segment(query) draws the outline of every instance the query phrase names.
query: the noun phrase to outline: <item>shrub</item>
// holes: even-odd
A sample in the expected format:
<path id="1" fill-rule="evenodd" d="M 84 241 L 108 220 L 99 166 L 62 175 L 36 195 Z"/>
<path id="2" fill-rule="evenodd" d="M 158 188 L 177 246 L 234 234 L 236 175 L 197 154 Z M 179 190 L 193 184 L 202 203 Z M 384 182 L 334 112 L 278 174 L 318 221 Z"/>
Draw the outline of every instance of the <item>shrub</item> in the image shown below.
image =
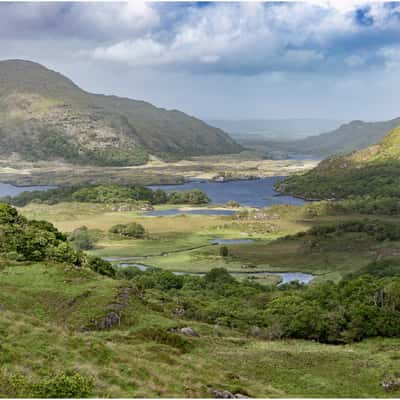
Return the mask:
<path id="1" fill-rule="evenodd" d="M 235 280 L 228 271 L 224 268 L 212 268 L 204 277 L 204 281 L 205 279 L 206 284 L 221 283 L 219 284 L 225 283 L 229 284 L 235 282 Z"/>
<path id="2" fill-rule="evenodd" d="M 73 247 L 78 250 L 89 250 L 94 248 L 95 238 L 92 232 L 85 225 L 74 230 L 72 233 L 68 238 L 68 239 Z"/>
<path id="3" fill-rule="evenodd" d="M 33 391 L 38 398 L 86 398 L 92 395 L 94 385 L 93 380 L 76 372 L 65 372 L 44 380 L 36 384 Z"/>
<path id="4" fill-rule="evenodd" d="M 193 347 L 193 345 L 191 341 L 175 333 L 169 332 L 161 328 L 147 328 L 139 332 L 139 336 L 143 337 L 143 338 L 152 340 L 158 343 L 170 346 L 179 350 L 183 353 L 189 352 Z"/>
<path id="5" fill-rule="evenodd" d="M 220 256 L 225 257 L 227 257 L 229 253 L 228 247 L 224 246 L 221 246 L 219 250 L 220 250 Z"/>
<path id="6" fill-rule="evenodd" d="M 98 273 L 105 276 L 114 277 L 116 276 L 116 271 L 110 262 L 109 262 L 98 257 L 92 256 L 87 256 L 85 261 L 84 266 L 89 268 Z"/>
<path id="7" fill-rule="evenodd" d="M 145 233 L 145 230 L 143 226 L 137 223 L 130 223 L 128 224 L 118 224 L 111 227 L 109 231 L 110 233 L 117 234 L 121 236 L 132 238 L 143 238 Z"/>

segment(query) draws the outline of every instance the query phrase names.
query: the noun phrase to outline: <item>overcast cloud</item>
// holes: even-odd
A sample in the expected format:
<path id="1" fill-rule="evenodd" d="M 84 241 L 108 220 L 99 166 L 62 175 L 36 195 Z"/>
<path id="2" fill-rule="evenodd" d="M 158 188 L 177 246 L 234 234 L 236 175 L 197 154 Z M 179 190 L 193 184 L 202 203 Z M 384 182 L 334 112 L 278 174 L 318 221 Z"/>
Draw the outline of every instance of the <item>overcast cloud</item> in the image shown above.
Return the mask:
<path id="1" fill-rule="evenodd" d="M 86 90 L 143 99 L 165 108 L 176 108 L 203 118 L 270 118 L 309 117 L 374 120 L 400 117 L 400 3 L 345 3 L 341 2 L 285 3 L 144 3 L 136 1 L 129 3 L 0 3 L 0 58 L 23 58 L 39 62 L 68 76 Z"/>

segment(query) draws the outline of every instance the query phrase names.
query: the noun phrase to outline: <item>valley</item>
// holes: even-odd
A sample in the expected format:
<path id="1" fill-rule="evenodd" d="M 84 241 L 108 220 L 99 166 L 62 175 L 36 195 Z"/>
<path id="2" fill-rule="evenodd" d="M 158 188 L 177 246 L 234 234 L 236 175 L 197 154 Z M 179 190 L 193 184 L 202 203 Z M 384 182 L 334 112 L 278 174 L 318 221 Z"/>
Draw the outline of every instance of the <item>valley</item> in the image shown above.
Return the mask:
<path id="1" fill-rule="evenodd" d="M 279 1 L 275 2 L 170 2 L 166 1 L 86 2 L 0 2 L 0 399 L 183 399 L 400 398 L 400 137 L 399 96 L 400 2 Z"/>
<path id="2" fill-rule="evenodd" d="M 20 186 L 43 185 L 64 185 L 112 183 L 153 185 L 162 184 L 172 184 L 181 183 L 189 179 L 205 180 L 214 179 L 225 176 L 229 179 L 240 179 L 259 178 L 275 176 L 283 176 L 310 170 L 319 163 L 315 160 L 272 160 L 264 159 L 260 154 L 252 152 L 243 152 L 236 155 L 221 155 L 217 157 L 211 156 L 196 157 L 174 162 L 166 162 L 156 158 L 143 165 L 123 167 L 103 167 L 74 165 L 52 161 L 33 162 L 11 161 L 6 159 L 0 160 L 0 181 Z"/>

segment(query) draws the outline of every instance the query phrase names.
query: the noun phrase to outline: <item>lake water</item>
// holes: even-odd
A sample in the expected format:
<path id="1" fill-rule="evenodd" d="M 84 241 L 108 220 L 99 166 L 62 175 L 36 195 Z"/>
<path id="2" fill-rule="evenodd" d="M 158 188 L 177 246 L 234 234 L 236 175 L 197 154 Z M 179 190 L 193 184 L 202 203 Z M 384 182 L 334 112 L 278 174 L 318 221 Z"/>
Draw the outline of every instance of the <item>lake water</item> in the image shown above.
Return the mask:
<path id="1" fill-rule="evenodd" d="M 15 196 L 21 193 L 28 191 L 45 190 L 53 188 L 55 188 L 55 186 L 30 186 L 18 187 L 10 184 L 4 183 L 0 183 L 0 197 L 11 196 Z"/>
<path id="2" fill-rule="evenodd" d="M 304 200 L 290 196 L 281 196 L 274 189 L 275 184 L 285 177 L 269 177 L 265 178 L 252 180 L 243 180 L 223 182 L 203 181 L 193 181 L 179 185 L 170 185 L 148 186 L 152 189 L 161 189 L 168 192 L 173 191 L 180 191 L 198 189 L 207 194 L 211 201 L 211 204 L 224 204 L 232 199 L 245 206 L 256 207 L 264 207 L 278 204 L 301 205 L 305 203 Z"/>
<path id="3" fill-rule="evenodd" d="M 228 239 L 216 238 L 211 241 L 211 243 L 220 245 L 235 244 L 245 244 L 252 243 L 255 241 L 251 239 Z"/>

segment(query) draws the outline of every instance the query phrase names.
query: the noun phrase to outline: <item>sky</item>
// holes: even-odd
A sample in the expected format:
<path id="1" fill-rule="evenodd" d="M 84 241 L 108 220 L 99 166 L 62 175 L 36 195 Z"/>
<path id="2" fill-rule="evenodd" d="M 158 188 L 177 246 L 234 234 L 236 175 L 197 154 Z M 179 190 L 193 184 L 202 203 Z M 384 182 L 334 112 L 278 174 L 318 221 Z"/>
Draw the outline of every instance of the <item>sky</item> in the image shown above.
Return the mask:
<path id="1" fill-rule="evenodd" d="M 0 59 L 27 59 L 38 62 L 67 76 L 85 90 L 145 100 L 163 108 L 178 109 L 200 118 L 215 119 L 320 118 L 346 120 L 384 120 L 400 116 L 400 3 L 345 1 L 276 2 L 272 3 L 248 2 L 142 2 L 137 0 L 129 3 L 61 3 L 0 3 Z"/>

